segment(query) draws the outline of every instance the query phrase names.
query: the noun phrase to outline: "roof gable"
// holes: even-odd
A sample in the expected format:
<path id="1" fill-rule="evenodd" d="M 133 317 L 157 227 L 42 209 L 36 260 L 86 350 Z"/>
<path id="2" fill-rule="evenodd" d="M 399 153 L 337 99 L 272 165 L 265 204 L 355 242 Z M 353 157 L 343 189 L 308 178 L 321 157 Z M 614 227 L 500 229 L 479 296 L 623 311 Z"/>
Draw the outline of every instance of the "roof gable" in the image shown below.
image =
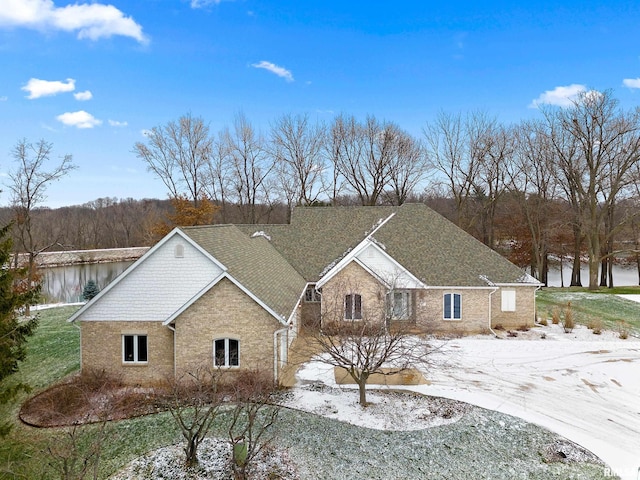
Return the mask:
<path id="1" fill-rule="evenodd" d="M 193 297 L 215 278 L 225 271 L 226 267 L 180 231 L 176 229 L 172 231 L 89 302 L 71 317 L 69 321 L 133 320 L 138 321 L 163 321 Z"/>

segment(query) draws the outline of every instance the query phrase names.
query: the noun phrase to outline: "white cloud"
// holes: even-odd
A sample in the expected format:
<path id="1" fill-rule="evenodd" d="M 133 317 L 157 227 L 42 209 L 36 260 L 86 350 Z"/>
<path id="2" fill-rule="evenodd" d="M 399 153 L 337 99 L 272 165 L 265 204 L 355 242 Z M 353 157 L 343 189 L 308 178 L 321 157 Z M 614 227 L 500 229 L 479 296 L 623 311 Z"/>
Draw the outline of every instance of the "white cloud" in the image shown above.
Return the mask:
<path id="1" fill-rule="evenodd" d="M 110 126 L 117 127 L 124 127 L 128 125 L 128 122 L 126 121 L 118 121 L 109 119 L 108 122 Z"/>
<path id="2" fill-rule="evenodd" d="M 67 78 L 66 82 L 58 81 L 50 81 L 33 78 L 32 78 L 20 89 L 27 92 L 30 94 L 26 97 L 30 99 L 35 99 L 46 96 L 51 96 L 66 92 L 72 92 L 75 88 L 75 79 Z"/>
<path id="3" fill-rule="evenodd" d="M 97 119 L 92 115 L 85 111 L 81 110 L 76 112 L 67 112 L 63 114 L 57 116 L 56 119 L 65 125 L 70 126 L 74 126 L 81 129 L 93 128 L 102 124 L 101 120 Z"/>
<path id="4" fill-rule="evenodd" d="M 98 3 L 76 3 L 60 7 L 55 6 L 53 0 L 2 0 L 2 7 L 0 11 L 0 26 L 32 28 L 38 30 L 60 30 L 68 32 L 77 32 L 78 38 L 95 40 L 111 37 L 115 35 L 130 37 L 141 43 L 147 43 L 149 39 L 142 33 L 142 27 L 130 17 L 126 17 L 123 12 L 111 5 L 105 5 Z"/>
<path id="5" fill-rule="evenodd" d="M 197 9 L 200 8 L 205 8 L 211 5 L 215 5 L 219 4 L 223 0 L 191 0 L 190 3 L 191 8 Z"/>
<path id="6" fill-rule="evenodd" d="M 624 79 L 623 81 L 623 85 L 629 88 L 636 89 L 640 89 L 640 78 L 637 78 L 633 79 Z"/>
<path id="7" fill-rule="evenodd" d="M 92 95 L 91 91 L 87 90 L 86 91 L 75 93 L 74 94 L 75 99 L 79 101 L 87 101 L 91 99 L 92 99 L 93 95 Z"/>
<path id="8" fill-rule="evenodd" d="M 250 65 L 255 68 L 264 69 L 271 72 L 280 77 L 285 79 L 288 82 L 293 82 L 294 80 L 292 73 L 288 70 L 282 67 L 270 62 L 262 60 L 264 61 Z"/>
<path id="9" fill-rule="evenodd" d="M 585 93 L 587 90 L 586 86 L 581 84 L 572 84 L 567 86 L 558 86 L 552 90 L 548 90 L 541 94 L 538 98 L 533 100 L 529 106 L 529 108 L 537 108 L 540 106 L 545 104 L 563 107 L 570 107 L 580 94 Z"/>

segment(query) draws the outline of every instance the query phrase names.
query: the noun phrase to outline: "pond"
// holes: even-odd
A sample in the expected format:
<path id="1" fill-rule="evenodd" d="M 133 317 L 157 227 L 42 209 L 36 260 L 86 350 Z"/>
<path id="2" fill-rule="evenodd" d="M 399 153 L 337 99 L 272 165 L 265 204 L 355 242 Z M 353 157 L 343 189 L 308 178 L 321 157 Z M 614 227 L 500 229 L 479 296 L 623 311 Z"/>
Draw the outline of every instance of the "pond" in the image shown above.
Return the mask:
<path id="1" fill-rule="evenodd" d="M 43 277 L 42 292 L 46 303 L 70 303 L 83 301 L 82 294 L 84 287 L 89 280 L 95 280 L 100 290 L 104 288 L 131 265 L 134 261 L 117 261 L 119 262 L 90 263 L 53 267 L 46 267 L 39 270 Z"/>

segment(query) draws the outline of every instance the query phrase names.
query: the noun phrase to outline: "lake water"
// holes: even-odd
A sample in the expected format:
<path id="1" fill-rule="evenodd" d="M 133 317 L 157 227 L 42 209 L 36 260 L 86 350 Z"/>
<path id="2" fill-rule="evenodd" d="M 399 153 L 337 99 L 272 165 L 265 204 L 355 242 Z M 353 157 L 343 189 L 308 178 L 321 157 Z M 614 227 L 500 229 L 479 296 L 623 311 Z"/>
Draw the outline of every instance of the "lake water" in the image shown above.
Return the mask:
<path id="1" fill-rule="evenodd" d="M 614 264 L 613 269 L 613 278 L 614 286 L 635 286 L 639 285 L 638 278 L 638 272 L 636 267 L 622 267 Z M 549 269 L 548 278 L 548 286 L 561 287 L 560 273 L 559 268 L 553 268 Z M 564 286 L 567 287 L 570 285 L 571 277 L 571 265 L 568 261 L 563 267 Z M 586 287 L 589 283 L 589 274 L 588 265 L 583 264 L 581 268 L 581 277 L 582 285 Z"/>
<path id="2" fill-rule="evenodd" d="M 94 280 L 101 290 L 110 283 L 133 263 L 132 261 L 125 261 L 121 262 L 116 262 L 85 264 L 45 268 L 38 270 L 43 276 L 42 292 L 46 302 L 55 303 L 59 302 L 68 303 L 83 301 L 82 294 L 84 287 L 89 280 Z"/>

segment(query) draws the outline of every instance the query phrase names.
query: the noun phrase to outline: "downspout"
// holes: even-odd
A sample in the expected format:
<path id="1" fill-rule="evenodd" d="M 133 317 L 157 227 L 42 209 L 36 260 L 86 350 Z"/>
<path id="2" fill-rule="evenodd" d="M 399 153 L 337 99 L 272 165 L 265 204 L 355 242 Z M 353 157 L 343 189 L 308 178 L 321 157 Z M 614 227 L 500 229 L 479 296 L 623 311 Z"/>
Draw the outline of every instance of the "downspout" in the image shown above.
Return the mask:
<path id="1" fill-rule="evenodd" d="M 537 291 L 541 289 L 543 285 L 541 284 L 538 286 L 537 286 L 533 293 L 534 299 L 534 324 L 535 326 L 538 322 L 537 310 L 536 303 L 536 295 Z"/>
<path id="2" fill-rule="evenodd" d="M 494 287 L 494 288 L 489 294 L 489 329 L 492 334 L 493 334 L 495 338 L 500 338 L 492 328 L 492 295 L 497 292 L 499 288 L 498 287 Z"/>
<path id="3" fill-rule="evenodd" d="M 486 275 L 479 275 L 479 278 L 487 283 L 491 287 L 493 287 L 493 289 L 489 294 L 488 317 L 489 315 L 488 322 L 488 327 L 490 331 L 494 336 L 495 338 L 499 338 L 495 331 L 492 328 L 492 295 L 497 292 L 499 288 L 496 284 L 489 280 Z"/>
<path id="4" fill-rule="evenodd" d="M 289 326 L 285 327 L 285 328 L 278 330 L 274 332 L 273 342 L 274 346 L 274 380 L 277 385 L 278 381 L 278 372 L 279 368 L 278 361 L 278 355 L 279 351 L 278 338 L 280 334 L 287 333 L 289 329 Z M 286 355 L 288 358 L 288 346 L 285 342 L 286 348 Z"/>
<path id="5" fill-rule="evenodd" d="M 170 325 L 166 325 L 173 333 L 173 348 L 174 360 L 173 364 L 174 372 L 174 382 L 176 379 L 176 339 L 175 337 L 176 333 L 176 329 Z"/>
<path id="6" fill-rule="evenodd" d="M 80 347 L 82 346 L 82 331 L 80 325 L 77 325 L 75 321 L 73 321 L 72 324 L 79 330 L 80 342 Z M 80 348 L 80 370 L 82 371 L 82 348 Z"/>

